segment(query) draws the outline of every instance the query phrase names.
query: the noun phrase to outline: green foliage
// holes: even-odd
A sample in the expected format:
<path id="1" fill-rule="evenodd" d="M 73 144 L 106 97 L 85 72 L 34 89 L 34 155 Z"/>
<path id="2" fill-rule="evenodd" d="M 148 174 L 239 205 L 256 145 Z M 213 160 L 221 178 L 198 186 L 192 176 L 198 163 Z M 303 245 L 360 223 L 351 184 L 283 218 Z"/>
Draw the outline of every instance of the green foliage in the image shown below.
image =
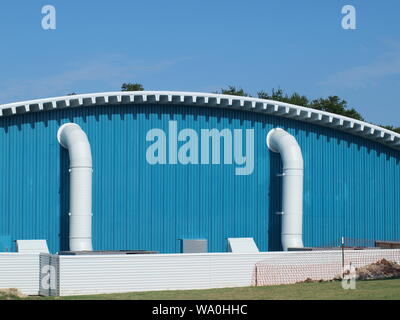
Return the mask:
<path id="1" fill-rule="evenodd" d="M 272 93 L 270 96 L 267 92 L 263 91 L 258 92 L 258 97 L 264 99 L 274 100 L 315 109 L 328 112 L 337 114 L 349 117 L 359 120 L 364 120 L 362 116 L 353 108 L 349 109 L 345 100 L 341 99 L 337 96 L 330 96 L 327 98 L 322 98 L 316 99 L 310 102 L 306 96 L 298 94 L 296 92 L 290 95 L 284 94 L 283 90 L 279 89 L 278 90 L 272 89 Z"/>
<path id="2" fill-rule="evenodd" d="M 321 98 L 310 101 L 307 97 L 296 92 L 289 95 L 285 93 L 282 89 L 272 89 L 271 94 L 263 90 L 258 92 L 257 94 L 260 99 L 264 99 L 278 101 L 282 102 L 315 109 L 341 115 L 358 120 L 365 121 L 361 114 L 354 108 L 349 108 L 347 101 L 336 96 L 329 96 L 326 98 Z M 252 96 L 247 93 L 241 88 L 238 89 L 234 86 L 229 86 L 228 89 L 221 89 L 221 93 L 240 96 Z M 395 132 L 400 133 L 400 127 L 387 126 L 381 125 L 382 127 Z"/>
<path id="3" fill-rule="evenodd" d="M 251 95 L 247 93 L 241 88 L 237 88 L 234 86 L 229 86 L 228 89 L 221 89 L 221 93 L 224 94 L 229 95 L 242 96 L 251 97 Z M 215 92 L 218 93 L 220 92 Z"/>
<path id="4" fill-rule="evenodd" d="M 323 111 L 329 112 L 353 118 L 359 120 L 363 121 L 364 120 L 360 113 L 359 113 L 353 108 L 349 109 L 345 100 L 341 99 L 337 96 L 330 96 L 327 98 L 320 98 L 312 101 L 308 106 L 308 107 Z"/>
<path id="5" fill-rule="evenodd" d="M 297 105 L 302 106 L 308 106 L 308 99 L 306 96 L 298 94 L 299 93 L 294 93 L 291 95 L 284 94 L 282 89 L 277 89 L 279 90 L 272 89 L 272 93 L 270 96 L 267 92 L 263 91 L 258 92 L 258 97 L 262 99 L 266 99 L 278 101 Z"/>
<path id="6" fill-rule="evenodd" d="M 137 83 L 123 83 L 121 87 L 121 91 L 143 91 L 144 89 L 144 88 L 141 84 Z"/>

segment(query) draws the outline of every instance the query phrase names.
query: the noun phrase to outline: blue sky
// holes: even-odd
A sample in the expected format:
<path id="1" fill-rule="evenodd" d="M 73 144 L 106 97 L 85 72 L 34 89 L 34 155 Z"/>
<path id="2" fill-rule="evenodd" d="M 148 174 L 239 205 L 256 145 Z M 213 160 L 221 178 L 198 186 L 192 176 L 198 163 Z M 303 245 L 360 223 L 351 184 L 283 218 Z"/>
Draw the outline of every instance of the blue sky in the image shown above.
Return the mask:
<path id="1" fill-rule="evenodd" d="M 72 92 L 82 93 L 120 90 L 122 82 L 141 82 L 147 90 L 173 90 L 211 92 L 230 85 L 239 86 L 254 95 L 262 89 L 269 91 L 273 88 L 281 88 L 290 93 L 295 91 L 313 98 L 338 95 L 362 113 L 367 120 L 374 123 L 400 126 L 400 103 L 398 97 L 400 86 L 400 1 L 396 0 L 328 0 L 265 0 L 261 1 L 209 0 L 132 1 L 124 0 L 103 1 L 51 0 L 5 0 L 0 2 L 0 103 L 62 95 Z M 341 8 L 347 4 L 354 5 L 357 16 L 357 30 L 344 30 L 341 26 Z M 55 5 L 57 16 L 57 30 L 43 30 L 41 26 L 42 15 L 41 10 L 44 5 Z"/>

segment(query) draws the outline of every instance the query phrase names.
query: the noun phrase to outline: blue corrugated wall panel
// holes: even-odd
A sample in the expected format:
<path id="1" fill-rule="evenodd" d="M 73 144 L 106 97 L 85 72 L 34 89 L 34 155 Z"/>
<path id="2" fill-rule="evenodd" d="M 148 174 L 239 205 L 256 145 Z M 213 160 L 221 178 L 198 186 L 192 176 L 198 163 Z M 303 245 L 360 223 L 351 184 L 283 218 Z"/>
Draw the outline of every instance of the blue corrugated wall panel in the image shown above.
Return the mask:
<path id="1" fill-rule="evenodd" d="M 0 236 L 15 239 L 46 239 L 52 252 L 68 249 L 68 211 L 69 201 L 68 152 L 58 145 L 56 134 L 60 125 L 66 122 L 77 122 L 88 135 L 92 150 L 94 171 L 93 178 L 93 240 L 95 250 L 145 249 L 167 252 L 180 252 L 180 238 L 197 238 L 208 239 L 209 251 L 226 251 L 228 237 L 253 237 L 261 250 L 280 250 L 280 216 L 274 213 L 280 211 L 281 191 L 281 179 L 275 175 L 282 171 L 280 156 L 269 151 L 265 142 L 266 132 L 275 127 L 282 127 L 296 137 L 302 149 L 305 165 L 304 200 L 304 242 L 306 246 L 320 246 L 335 242 L 342 236 L 354 238 L 391 240 L 400 238 L 400 186 L 400 157 L 399 152 L 374 142 L 335 130 L 285 118 L 241 111 L 183 106 L 146 105 L 97 106 L 85 108 L 74 108 L 18 115 L 0 119 Z M 167 132 L 170 119 L 178 122 L 178 129 L 191 128 L 200 133 L 201 128 L 255 129 L 254 170 L 251 175 L 235 176 L 235 165 L 149 165 L 146 161 L 146 149 L 151 143 L 145 140 L 149 129 L 160 128 Z"/>

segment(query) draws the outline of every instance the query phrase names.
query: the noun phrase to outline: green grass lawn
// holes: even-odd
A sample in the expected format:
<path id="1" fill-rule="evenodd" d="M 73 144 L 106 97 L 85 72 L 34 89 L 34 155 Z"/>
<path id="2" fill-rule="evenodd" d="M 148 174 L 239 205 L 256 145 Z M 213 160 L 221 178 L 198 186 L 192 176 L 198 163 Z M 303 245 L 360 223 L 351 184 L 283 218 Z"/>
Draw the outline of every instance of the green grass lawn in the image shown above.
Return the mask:
<path id="1" fill-rule="evenodd" d="M 390 280 L 379 280 L 357 281 L 355 290 L 343 290 L 340 282 L 304 283 L 289 285 L 285 285 L 261 287 L 251 287 L 231 288 L 200 290 L 170 291 L 137 292 L 127 293 L 95 295 L 58 297 L 29 297 L 26 299 L 77 299 L 81 300 L 88 299 L 104 299 L 108 300 L 117 299 L 148 300 L 252 300 L 268 300 L 297 299 L 304 300 L 308 299 L 337 300 L 360 300 L 365 299 L 392 300 L 396 300 L 400 299 L 400 279 L 394 279 Z M 2 298 L 8 298 L 3 296 Z"/>

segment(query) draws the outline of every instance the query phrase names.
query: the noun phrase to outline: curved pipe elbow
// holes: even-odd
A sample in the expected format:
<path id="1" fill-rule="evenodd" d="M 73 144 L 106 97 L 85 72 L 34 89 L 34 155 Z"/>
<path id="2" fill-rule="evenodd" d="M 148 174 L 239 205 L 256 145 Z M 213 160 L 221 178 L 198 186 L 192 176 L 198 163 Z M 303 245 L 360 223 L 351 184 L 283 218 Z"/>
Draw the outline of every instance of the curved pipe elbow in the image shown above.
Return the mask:
<path id="1" fill-rule="evenodd" d="M 74 123 L 67 123 L 62 125 L 59 129 L 57 133 L 57 137 L 58 141 L 62 147 L 66 148 L 69 152 L 70 164 L 70 168 L 83 167 L 92 167 L 92 161 L 91 150 L 89 142 L 87 136 L 80 126 Z"/>
<path id="2" fill-rule="evenodd" d="M 283 165 L 283 169 L 292 169 L 303 170 L 304 164 L 302 154 L 300 147 L 298 143 L 294 137 L 284 130 L 280 128 L 276 128 L 269 131 L 267 138 L 267 145 L 270 150 L 276 153 L 280 153 L 281 155 Z"/>

